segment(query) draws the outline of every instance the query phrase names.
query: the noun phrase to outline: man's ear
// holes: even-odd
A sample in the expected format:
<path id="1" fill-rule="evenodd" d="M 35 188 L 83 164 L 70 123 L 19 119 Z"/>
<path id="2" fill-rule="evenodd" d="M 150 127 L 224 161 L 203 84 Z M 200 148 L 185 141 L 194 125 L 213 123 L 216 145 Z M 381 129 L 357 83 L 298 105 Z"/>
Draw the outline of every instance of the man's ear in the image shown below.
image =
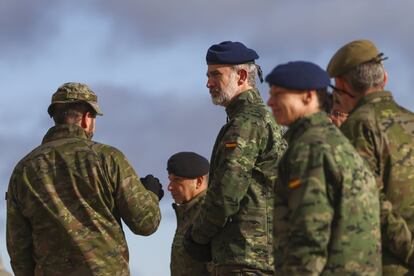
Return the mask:
<path id="1" fill-rule="evenodd" d="M 248 75 L 246 70 L 242 69 L 241 68 L 238 72 L 239 77 L 238 84 L 240 85 L 246 82 L 247 80 Z"/>
<path id="2" fill-rule="evenodd" d="M 384 75 L 383 81 L 383 85 L 382 89 L 385 87 L 388 81 L 388 74 L 385 70 Z"/>
<path id="3" fill-rule="evenodd" d="M 315 95 L 315 93 L 312 93 L 316 91 L 312 90 L 307 90 L 303 93 L 302 94 L 302 100 L 304 104 L 308 104 L 313 101 L 312 100 Z"/>
<path id="4" fill-rule="evenodd" d="M 196 189 L 198 189 L 202 186 L 204 178 L 203 180 L 203 176 L 200 176 L 196 178 Z"/>
<path id="5" fill-rule="evenodd" d="M 81 126 L 83 129 L 87 129 L 88 127 L 88 118 L 89 112 L 85 112 L 87 113 L 83 113 L 81 119 Z"/>

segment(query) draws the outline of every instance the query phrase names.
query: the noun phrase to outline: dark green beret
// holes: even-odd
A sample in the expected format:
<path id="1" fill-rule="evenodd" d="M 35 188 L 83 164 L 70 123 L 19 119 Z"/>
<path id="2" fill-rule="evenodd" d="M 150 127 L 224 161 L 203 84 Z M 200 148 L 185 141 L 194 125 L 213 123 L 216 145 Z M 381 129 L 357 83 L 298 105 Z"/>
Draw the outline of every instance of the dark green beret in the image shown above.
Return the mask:
<path id="1" fill-rule="evenodd" d="M 383 58 L 383 54 L 379 52 L 374 43 L 368 40 L 355 40 L 345 45 L 337 51 L 331 59 L 327 67 L 327 71 L 331 78 L 337 77 L 345 73 L 359 65 L 368 62 L 375 60 L 379 62 L 387 58 Z"/>
<path id="2" fill-rule="evenodd" d="M 209 170 L 209 161 L 205 158 L 197 153 L 191 152 L 180 152 L 173 155 L 168 159 L 167 164 L 167 170 L 169 174 L 171 173 L 177 176 L 193 179 L 207 174 Z"/>

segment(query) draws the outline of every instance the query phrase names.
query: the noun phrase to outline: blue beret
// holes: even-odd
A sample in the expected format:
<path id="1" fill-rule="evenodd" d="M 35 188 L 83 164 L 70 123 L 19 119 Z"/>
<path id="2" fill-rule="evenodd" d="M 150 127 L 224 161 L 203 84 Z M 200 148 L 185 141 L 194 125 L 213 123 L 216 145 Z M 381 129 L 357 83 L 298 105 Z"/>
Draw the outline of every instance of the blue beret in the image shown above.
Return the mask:
<path id="1" fill-rule="evenodd" d="M 289 89 L 298 90 L 319 89 L 327 87 L 330 83 L 330 79 L 328 73 L 317 65 L 313 63 L 309 62 L 301 61 L 295 61 L 284 64 L 281 64 L 277 66 L 267 75 L 265 80 L 270 84 L 268 85 L 273 85 Z"/>
<path id="2" fill-rule="evenodd" d="M 258 54 L 252 49 L 248 48 L 242 43 L 240 42 L 225 41 L 218 44 L 213 45 L 207 50 L 206 58 L 207 64 L 242 64 L 252 62 L 254 62 L 254 60 L 259 58 Z"/>
<path id="3" fill-rule="evenodd" d="M 172 173 L 178 176 L 193 179 L 207 174 L 209 170 L 209 161 L 204 157 L 193 152 L 180 152 L 171 156 L 167 162 L 167 169 L 168 173 Z"/>

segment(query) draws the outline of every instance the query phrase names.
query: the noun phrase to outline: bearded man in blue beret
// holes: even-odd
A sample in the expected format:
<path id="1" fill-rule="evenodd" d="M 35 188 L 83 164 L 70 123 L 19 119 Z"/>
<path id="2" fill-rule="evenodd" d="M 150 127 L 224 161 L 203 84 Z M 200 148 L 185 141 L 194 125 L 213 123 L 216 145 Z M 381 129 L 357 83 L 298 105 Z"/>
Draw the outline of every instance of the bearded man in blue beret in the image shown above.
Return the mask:
<path id="1" fill-rule="evenodd" d="M 281 127 L 277 125 L 265 105 L 255 85 L 256 73 L 261 79 L 261 71 L 254 62 L 258 57 L 257 53 L 240 42 L 225 41 L 211 46 L 207 52 L 207 84 L 213 103 L 225 107 L 227 115 L 227 122 L 220 131 L 214 146 L 211 159 L 208 190 L 199 216 L 186 235 L 184 246 L 191 256 L 203 260 L 213 259 L 214 267 L 214 275 L 273 275 L 274 271 L 272 222 L 273 218 L 273 202 L 274 186 L 277 179 L 277 163 L 285 148 L 285 143 L 282 138 Z"/>
<path id="2" fill-rule="evenodd" d="M 314 63 L 297 61 L 277 66 L 266 78 L 270 86 L 270 96 L 268 103 L 278 123 L 290 127 L 285 136 L 289 146 L 279 163 L 279 175 L 280 183 L 276 186 L 275 197 L 275 216 L 274 223 L 276 275 L 381 275 L 381 250 L 378 191 L 375 180 L 368 167 L 348 140 L 331 121 L 323 110 L 328 97 L 327 90 L 330 81 L 327 73 Z"/>

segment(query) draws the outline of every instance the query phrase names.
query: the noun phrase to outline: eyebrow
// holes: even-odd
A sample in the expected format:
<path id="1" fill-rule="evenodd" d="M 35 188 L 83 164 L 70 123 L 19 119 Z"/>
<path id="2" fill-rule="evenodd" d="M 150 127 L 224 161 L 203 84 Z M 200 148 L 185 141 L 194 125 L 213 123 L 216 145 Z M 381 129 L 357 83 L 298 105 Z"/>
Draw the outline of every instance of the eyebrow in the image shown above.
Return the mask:
<path id="1" fill-rule="evenodd" d="M 215 76 L 222 75 L 222 73 L 217 70 L 213 70 L 211 71 L 207 71 L 206 75 L 207 77 L 211 76 Z"/>
<path id="2" fill-rule="evenodd" d="M 178 176 L 169 177 L 171 176 L 168 177 L 170 181 L 177 180 L 185 180 L 185 178 Z"/>

